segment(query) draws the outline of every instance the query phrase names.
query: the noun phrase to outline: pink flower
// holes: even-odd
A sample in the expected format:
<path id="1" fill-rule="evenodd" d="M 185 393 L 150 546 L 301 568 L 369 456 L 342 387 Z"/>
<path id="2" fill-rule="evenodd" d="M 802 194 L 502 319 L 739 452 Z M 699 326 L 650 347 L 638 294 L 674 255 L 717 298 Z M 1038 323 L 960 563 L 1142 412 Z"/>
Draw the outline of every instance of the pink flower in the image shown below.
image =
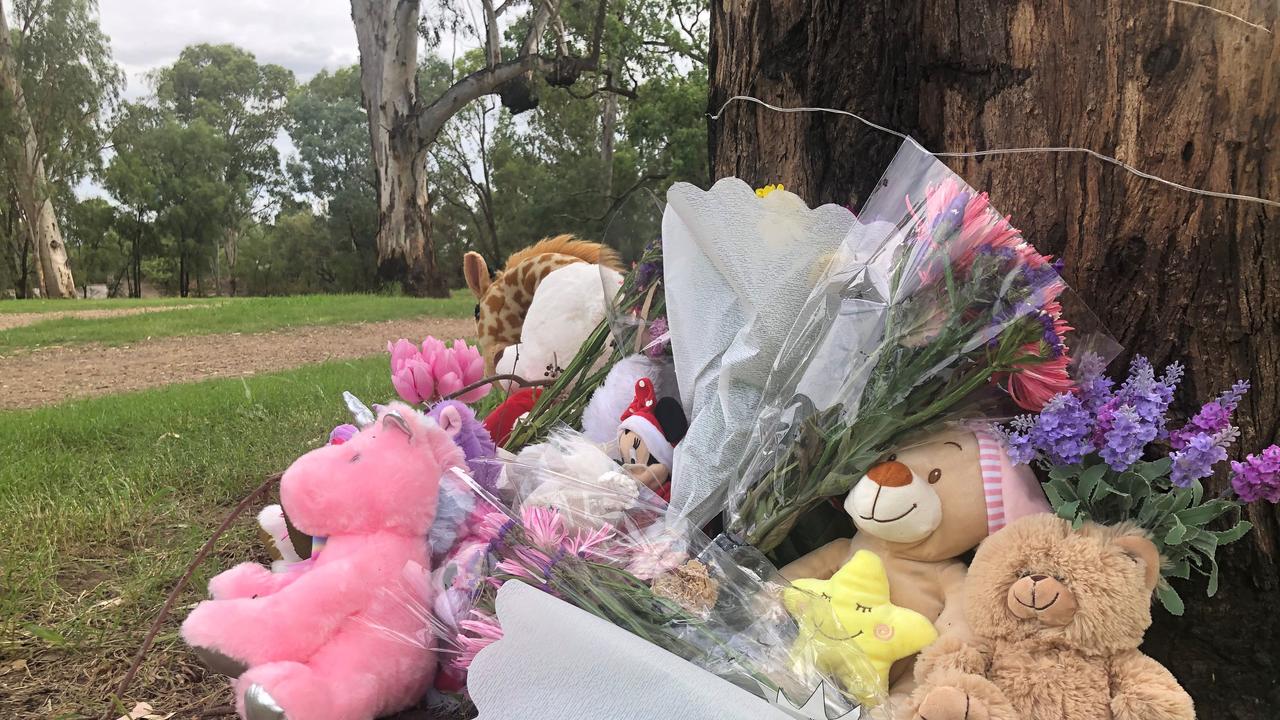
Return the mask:
<path id="1" fill-rule="evenodd" d="M 1003 379 L 997 378 L 997 382 L 1004 384 L 1014 402 L 1020 407 L 1032 412 L 1039 412 L 1055 395 L 1072 391 L 1076 387 L 1067 370 L 1070 360 L 1068 356 L 1064 354 L 1050 360 L 1024 364 L 1012 373 L 1004 374 Z M 1032 345 L 1028 348 L 1034 349 L 1036 345 Z"/>
<path id="2" fill-rule="evenodd" d="M 528 506 L 522 509 L 522 523 L 526 536 L 538 547 L 549 552 L 553 552 L 560 548 L 561 543 L 567 538 L 561 515 L 555 510 L 539 506 Z"/>
<path id="3" fill-rule="evenodd" d="M 484 362 L 477 349 L 468 345 L 461 339 L 454 341 L 450 348 L 441 341 L 429 336 L 422 343 L 420 348 L 404 339 L 388 344 L 391 360 L 392 383 L 398 393 L 406 402 L 415 403 L 433 402 L 456 393 L 466 386 L 474 383 L 483 378 Z M 467 392 L 457 399 L 470 403 L 485 397 L 491 389 L 486 385 Z"/>
<path id="4" fill-rule="evenodd" d="M 495 618 L 473 610 L 472 614 L 477 619 L 460 621 L 460 626 L 464 632 L 457 634 L 456 642 L 460 650 L 458 656 L 451 661 L 457 669 L 466 670 L 474 660 L 479 652 L 503 637 L 502 629 Z"/>
<path id="5" fill-rule="evenodd" d="M 587 533 L 580 531 L 573 537 L 568 539 L 564 548 L 570 553 L 582 557 L 591 554 L 600 555 L 596 548 L 613 537 L 614 531 L 612 527 L 603 525 Z"/>
<path id="6" fill-rule="evenodd" d="M 451 347 L 456 363 L 460 370 L 463 386 L 471 385 L 484 377 L 484 361 L 477 348 L 467 345 L 463 339 L 456 339 Z M 477 401 L 486 396 L 491 391 L 491 385 L 487 384 L 461 395 L 457 398 L 463 402 L 470 403 Z"/>
<path id="7" fill-rule="evenodd" d="M 411 342 L 401 338 L 395 344 L 388 342 L 388 350 L 391 355 L 391 372 L 393 385 L 398 395 L 407 402 L 416 404 L 429 400 L 434 396 L 436 385 L 431 368 Z"/>

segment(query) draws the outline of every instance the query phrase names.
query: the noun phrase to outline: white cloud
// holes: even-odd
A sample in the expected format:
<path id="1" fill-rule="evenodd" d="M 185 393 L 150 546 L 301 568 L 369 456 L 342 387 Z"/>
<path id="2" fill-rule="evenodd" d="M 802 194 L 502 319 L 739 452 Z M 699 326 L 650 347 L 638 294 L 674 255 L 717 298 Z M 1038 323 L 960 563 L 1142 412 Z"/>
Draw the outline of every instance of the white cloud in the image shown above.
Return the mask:
<path id="1" fill-rule="evenodd" d="M 185 46 L 198 43 L 232 43 L 253 53 L 260 63 L 276 63 L 292 70 L 300 81 L 305 81 L 321 69 L 331 69 L 356 63 L 358 56 L 355 34 L 350 16 L 350 4 L 345 0 L 317 0 L 310 2 L 295 0 L 99 0 L 100 24 L 110 38 L 115 59 L 128 74 L 127 97 L 136 98 L 151 92 L 145 81 L 146 73 L 174 61 Z"/>

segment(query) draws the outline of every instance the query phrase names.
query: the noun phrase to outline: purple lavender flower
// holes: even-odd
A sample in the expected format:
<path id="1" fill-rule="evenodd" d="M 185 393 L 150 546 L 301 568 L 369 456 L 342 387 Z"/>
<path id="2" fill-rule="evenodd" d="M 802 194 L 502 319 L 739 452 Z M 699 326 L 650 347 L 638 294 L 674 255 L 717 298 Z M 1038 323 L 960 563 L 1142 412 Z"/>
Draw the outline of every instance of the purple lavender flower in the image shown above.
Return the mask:
<path id="1" fill-rule="evenodd" d="M 1097 353 L 1087 352 L 1079 356 L 1077 369 L 1078 379 L 1078 394 L 1084 406 L 1092 413 L 1096 413 L 1112 396 L 1113 381 L 1104 374 L 1106 363 Z"/>
<path id="2" fill-rule="evenodd" d="M 665 317 L 657 317 L 649 325 L 649 334 L 650 340 L 644 349 L 645 354 L 652 358 L 661 358 L 667 351 L 670 344 L 670 337 L 668 321 Z"/>
<path id="3" fill-rule="evenodd" d="M 1225 392 L 1215 400 L 1205 404 L 1186 426 L 1170 433 L 1170 444 L 1174 449 L 1179 450 L 1186 446 L 1190 439 L 1197 434 L 1202 433 L 1213 434 L 1230 426 L 1231 417 L 1241 398 L 1249 389 L 1249 382 L 1242 380 L 1236 382 L 1231 389 Z"/>
<path id="4" fill-rule="evenodd" d="M 1140 415 L 1138 410 L 1131 406 L 1125 405 L 1111 412 L 1110 419 L 1110 427 L 1104 432 L 1104 442 L 1099 452 L 1101 456 L 1113 470 L 1124 471 L 1140 459 L 1146 445 L 1156 439 L 1158 431 L 1157 425 Z"/>
<path id="5" fill-rule="evenodd" d="M 1090 440 L 1092 428 L 1091 415 L 1075 394 L 1059 394 L 1050 400 L 1036 417 L 1034 427 L 1030 430 L 1031 439 L 1036 448 L 1054 464 L 1065 465 L 1080 463 L 1094 448 Z"/>
<path id="6" fill-rule="evenodd" d="M 1015 464 L 1029 464 L 1037 458 L 1038 453 L 1031 435 L 1036 419 L 1033 415 L 1024 415 L 1015 418 L 1011 421 L 1008 429 L 997 426 L 992 426 L 992 431 L 1004 446 L 1011 461 Z"/>
<path id="7" fill-rule="evenodd" d="M 656 281 L 662 278 L 663 272 L 662 261 L 660 257 L 658 259 L 640 263 L 636 269 L 636 283 L 639 290 L 645 290 Z M 650 241 L 643 254 L 648 255 L 656 249 L 659 245 L 659 241 Z"/>
<path id="8" fill-rule="evenodd" d="M 1200 432 L 1188 437 L 1183 447 L 1170 455 L 1172 462 L 1170 479 L 1173 485 L 1180 487 L 1189 487 L 1193 482 L 1212 475 L 1214 465 L 1227 459 L 1227 448 L 1238 436 L 1238 429 L 1229 426 L 1214 433 Z"/>
<path id="9" fill-rule="evenodd" d="M 1232 462 L 1233 475 L 1231 479 L 1233 487 L 1239 499 L 1245 502 L 1254 502 L 1258 500 L 1265 500 L 1273 504 L 1280 503 L 1280 446 L 1273 444 L 1257 455 L 1249 454 L 1243 462 L 1237 461 Z"/>
<path id="10" fill-rule="evenodd" d="M 1169 364 L 1163 377 L 1158 380 L 1149 361 L 1144 356 L 1136 356 L 1131 363 L 1129 376 L 1118 390 L 1098 408 L 1093 438 L 1094 443 L 1115 470 L 1124 470 L 1142 454 L 1139 445 L 1133 460 L 1123 461 L 1132 454 L 1132 444 L 1143 438 L 1141 446 L 1166 434 L 1166 414 L 1177 384 L 1181 379 L 1184 370 L 1179 363 Z M 1119 421 L 1124 411 L 1124 423 Z M 1109 451 L 1114 461 L 1106 457 Z"/>

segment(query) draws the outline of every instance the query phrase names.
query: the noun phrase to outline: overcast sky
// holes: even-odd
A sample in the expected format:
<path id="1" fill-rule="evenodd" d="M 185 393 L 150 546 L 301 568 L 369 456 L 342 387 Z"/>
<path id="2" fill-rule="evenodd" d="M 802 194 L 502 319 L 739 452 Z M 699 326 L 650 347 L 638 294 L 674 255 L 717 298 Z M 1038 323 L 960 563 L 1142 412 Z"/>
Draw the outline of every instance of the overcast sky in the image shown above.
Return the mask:
<path id="1" fill-rule="evenodd" d="M 110 39 L 115 59 L 128 73 L 127 97 L 134 98 L 150 93 L 143 76 L 149 71 L 174 61 L 185 46 L 197 43 L 232 43 L 252 52 L 260 63 L 275 63 L 290 69 L 304 82 L 321 69 L 332 69 L 358 62 L 358 54 L 348 0 L 99 0 L 101 26 Z"/>

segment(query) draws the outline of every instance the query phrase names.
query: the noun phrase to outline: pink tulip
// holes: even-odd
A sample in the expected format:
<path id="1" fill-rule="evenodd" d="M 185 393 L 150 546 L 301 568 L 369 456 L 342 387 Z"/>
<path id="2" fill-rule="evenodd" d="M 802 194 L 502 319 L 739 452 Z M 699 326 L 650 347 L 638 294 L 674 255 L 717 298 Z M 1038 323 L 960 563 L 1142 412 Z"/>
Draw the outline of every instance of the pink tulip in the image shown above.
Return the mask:
<path id="1" fill-rule="evenodd" d="M 451 349 L 460 370 L 463 386 L 470 385 L 484 378 L 484 361 L 477 348 L 467 345 L 464 340 L 458 339 L 453 342 Z M 484 397 L 490 392 L 491 386 L 487 384 L 460 395 L 458 399 L 466 403 L 472 403 Z"/>
<path id="2" fill-rule="evenodd" d="M 441 340 L 429 336 L 418 347 L 404 338 L 387 345 L 391 358 L 392 383 L 398 393 L 406 402 L 415 403 L 432 402 L 455 393 L 483 377 L 484 362 L 477 349 L 458 339 L 449 347 Z M 464 402 L 471 403 L 487 395 L 491 387 L 487 385 L 469 391 L 457 398 Z"/>
<path id="3" fill-rule="evenodd" d="M 392 383 L 398 395 L 408 403 L 419 403 L 431 398 L 435 390 L 435 382 L 429 365 L 425 362 L 413 344 L 403 338 L 394 343 L 388 343 L 388 349 L 391 354 L 391 367 Z"/>

